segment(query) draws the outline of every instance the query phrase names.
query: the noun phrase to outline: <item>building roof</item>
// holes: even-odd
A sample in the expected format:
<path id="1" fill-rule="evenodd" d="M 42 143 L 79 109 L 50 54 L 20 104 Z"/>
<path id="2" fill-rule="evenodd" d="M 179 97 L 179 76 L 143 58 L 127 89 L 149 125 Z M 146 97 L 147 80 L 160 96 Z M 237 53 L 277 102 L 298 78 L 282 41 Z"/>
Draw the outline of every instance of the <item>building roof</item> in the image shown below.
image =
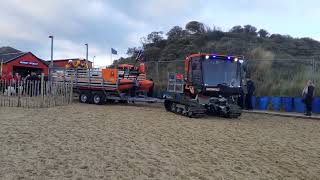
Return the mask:
<path id="1" fill-rule="evenodd" d="M 28 53 L 24 52 L 18 52 L 16 53 L 8 53 L 0 54 L 0 62 L 6 63 L 13 60 L 18 58 Z"/>
<path id="2" fill-rule="evenodd" d="M 19 52 L 15 53 L 4 53 L 0 54 L 0 63 L 3 62 L 3 63 L 7 63 L 16 59 L 20 57 L 30 53 L 31 54 L 36 57 L 39 61 L 43 62 L 44 64 L 48 66 L 49 64 L 49 62 L 47 62 L 35 56 L 33 53 L 29 52 Z"/>
<path id="3" fill-rule="evenodd" d="M 71 58 L 67 59 L 55 59 L 53 60 L 54 62 L 59 61 L 69 61 L 70 60 L 75 61 L 79 60 L 84 61 L 86 60 L 82 58 Z M 46 61 L 50 63 L 51 60 L 48 60 Z M 89 60 L 88 62 L 93 62 Z"/>
<path id="4" fill-rule="evenodd" d="M 5 47 L 0 47 L 0 54 L 11 53 L 16 53 L 21 52 L 21 51 L 14 48 L 7 46 L 3 46 Z"/>

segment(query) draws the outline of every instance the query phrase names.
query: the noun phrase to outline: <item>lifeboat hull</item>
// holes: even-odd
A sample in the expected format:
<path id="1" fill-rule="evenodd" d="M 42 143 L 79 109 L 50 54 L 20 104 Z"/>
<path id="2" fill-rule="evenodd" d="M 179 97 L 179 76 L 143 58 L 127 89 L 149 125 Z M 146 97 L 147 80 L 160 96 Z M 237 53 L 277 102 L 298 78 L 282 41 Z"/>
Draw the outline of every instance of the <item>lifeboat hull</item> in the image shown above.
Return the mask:
<path id="1" fill-rule="evenodd" d="M 139 81 L 139 86 L 140 84 L 139 89 L 140 90 L 147 91 L 148 92 L 153 85 L 153 81 L 147 80 L 141 80 L 143 81 Z"/>
<path id="2" fill-rule="evenodd" d="M 118 89 L 121 91 L 125 91 L 131 89 L 134 85 L 134 84 L 133 80 L 126 79 L 122 79 L 121 81 L 120 79 L 120 85 L 119 83 Z"/>

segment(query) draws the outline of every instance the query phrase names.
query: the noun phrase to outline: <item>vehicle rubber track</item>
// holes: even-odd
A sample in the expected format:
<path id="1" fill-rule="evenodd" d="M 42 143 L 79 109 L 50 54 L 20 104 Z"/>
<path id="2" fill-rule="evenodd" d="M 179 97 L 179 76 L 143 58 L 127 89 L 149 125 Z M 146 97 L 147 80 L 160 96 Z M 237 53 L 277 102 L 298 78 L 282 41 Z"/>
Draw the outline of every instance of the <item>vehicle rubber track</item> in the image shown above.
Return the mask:
<path id="1" fill-rule="evenodd" d="M 166 110 L 171 112 L 185 116 L 192 118 L 200 118 L 205 116 L 206 114 L 206 110 L 205 108 L 200 106 L 196 104 L 180 104 L 180 103 L 169 100 L 165 100 L 164 105 Z"/>
<path id="2" fill-rule="evenodd" d="M 240 107 L 234 104 L 230 104 L 230 108 L 229 112 L 227 116 L 229 118 L 239 118 L 237 117 L 241 116 L 241 114 L 242 112 Z"/>

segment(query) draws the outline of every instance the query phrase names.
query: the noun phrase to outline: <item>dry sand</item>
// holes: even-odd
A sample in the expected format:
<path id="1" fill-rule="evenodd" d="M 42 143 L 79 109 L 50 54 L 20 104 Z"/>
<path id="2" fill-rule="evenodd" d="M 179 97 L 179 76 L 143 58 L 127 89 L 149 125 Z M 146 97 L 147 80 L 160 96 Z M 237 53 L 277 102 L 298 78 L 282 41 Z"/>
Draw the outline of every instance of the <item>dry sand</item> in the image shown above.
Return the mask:
<path id="1" fill-rule="evenodd" d="M 176 179 L 186 180 L 191 179 L 205 180 L 210 179 L 320 179 L 320 121 L 288 118 L 249 114 L 245 114 L 238 120 L 209 117 L 202 119 L 191 119 L 166 112 L 163 108 L 139 106 L 130 106 L 110 105 L 100 106 L 80 104 L 69 106 L 38 110 L 0 107 L 0 179 L 142 179 L 161 179 L 165 180 Z"/>

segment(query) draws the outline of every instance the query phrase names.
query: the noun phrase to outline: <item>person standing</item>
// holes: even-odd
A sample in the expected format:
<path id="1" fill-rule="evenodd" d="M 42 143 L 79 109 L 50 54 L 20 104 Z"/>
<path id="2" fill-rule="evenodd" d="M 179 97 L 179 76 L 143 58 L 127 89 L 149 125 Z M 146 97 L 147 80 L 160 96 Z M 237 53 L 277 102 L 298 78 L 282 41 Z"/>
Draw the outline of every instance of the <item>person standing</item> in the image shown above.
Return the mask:
<path id="1" fill-rule="evenodd" d="M 252 102 L 252 97 L 254 93 L 255 89 L 255 87 L 254 82 L 249 78 L 251 77 L 248 77 L 246 83 L 246 87 L 247 89 L 245 99 L 246 110 L 251 110 L 253 109 Z"/>
<path id="2" fill-rule="evenodd" d="M 245 87 L 241 87 L 239 91 L 239 93 L 238 102 L 237 102 L 241 109 L 244 109 L 244 88 L 247 88 Z"/>
<path id="3" fill-rule="evenodd" d="M 149 90 L 147 94 L 148 97 L 153 97 L 153 92 L 154 86 L 153 79 L 150 79 L 150 82 L 151 80 L 153 84 L 152 85 Z"/>
<path id="4" fill-rule="evenodd" d="M 27 86 L 26 86 L 29 97 L 30 96 L 36 95 L 37 97 L 37 89 L 35 89 L 36 87 L 36 82 L 40 80 L 35 72 L 31 72 L 31 75 L 26 77 L 26 80 Z"/>
<path id="5" fill-rule="evenodd" d="M 312 112 L 312 106 L 313 98 L 315 90 L 314 91 L 315 87 L 312 81 L 310 80 L 308 80 L 306 85 L 303 90 L 302 94 L 303 98 L 303 102 L 305 103 L 306 112 L 305 115 L 307 116 L 311 116 Z"/>

